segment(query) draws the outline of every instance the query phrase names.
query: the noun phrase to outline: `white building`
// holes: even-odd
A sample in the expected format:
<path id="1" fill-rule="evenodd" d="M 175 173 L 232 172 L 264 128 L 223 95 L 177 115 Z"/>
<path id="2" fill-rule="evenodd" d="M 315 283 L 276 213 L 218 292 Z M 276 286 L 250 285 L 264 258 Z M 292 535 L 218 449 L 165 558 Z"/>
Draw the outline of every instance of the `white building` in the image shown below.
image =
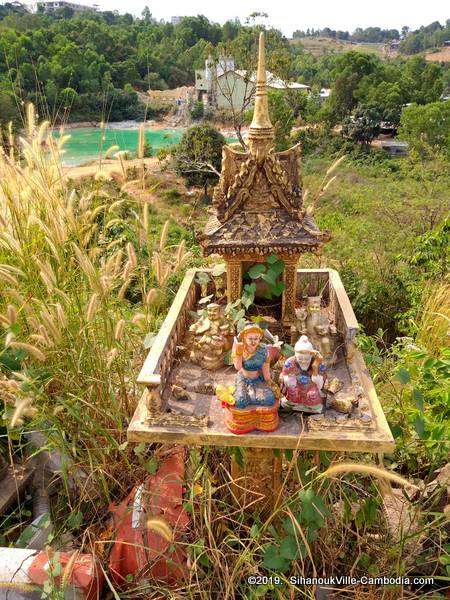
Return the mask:
<path id="1" fill-rule="evenodd" d="M 64 0 L 50 0 L 48 1 L 41 1 L 37 2 L 37 10 L 46 13 L 52 13 L 60 9 L 67 8 L 73 10 L 73 12 L 77 13 L 90 10 L 93 11 L 98 11 L 98 5 L 84 5 L 71 2 Z"/>
<path id="2" fill-rule="evenodd" d="M 220 57 L 216 63 L 209 57 L 205 62 L 205 69 L 195 71 L 195 88 L 198 100 L 202 100 L 207 105 L 222 108 L 230 108 L 230 102 L 235 108 L 243 106 L 246 108 L 252 105 L 256 86 L 256 72 L 249 73 L 244 70 L 235 69 L 234 59 L 230 57 Z M 295 82 L 286 82 L 277 77 L 267 70 L 267 90 L 279 90 L 294 89 L 309 92 L 310 86 Z"/>

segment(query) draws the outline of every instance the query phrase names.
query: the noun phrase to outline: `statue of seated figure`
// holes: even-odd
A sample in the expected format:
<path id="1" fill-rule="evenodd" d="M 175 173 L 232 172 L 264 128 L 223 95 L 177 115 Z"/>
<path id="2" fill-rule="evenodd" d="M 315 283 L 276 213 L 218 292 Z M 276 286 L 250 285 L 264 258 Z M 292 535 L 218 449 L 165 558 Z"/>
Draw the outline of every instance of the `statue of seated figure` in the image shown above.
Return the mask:
<path id="1" fill-rule="evenodd" d="M 295 355 L 287 359 L 280 374 L 283 396 L 281 400 L 281 405 L 294 410 L 312 413 L 320 413 L 323 409 L 322 389 L 326 380 L 326 367 L 320 354 L 312 345 L 307 336 L 303 335 L 297 342 L 294 347 Z"/>
<path id="2" fill-rule="evenodd" d="M 193 362 L 209 370 L 214 370 L 224 366 L 224 356 L 231 346 L 231 341 L 234 334 L 234 328 L 232 323 L 222 314 L 220 305 L 211 302 L 207 307 L 205 316 L 201 316 L 195 323 L 190 326 L 189 330 L 191 337 L 191 346 L 190 357 Z"/>
<path id="3" fill-rule="evenodd" d="M 271 354 L 270 347 L 261 342 L 264 332 L 257 324 L 248 324 L 239 334 L 234 343 L 232 352 L 233 364 L 238 371 L 233 392 L 223 395 L 219 386 L 216 393 L 225 410 L 225 423 L 231 432 L 240 434 L 249 432 L 255 429 L 268 432 L 276 429 L 278 425 L 278 409 L 280 393 L 278 387 L 271 378 L 270 369 L 270 362 Z"/>

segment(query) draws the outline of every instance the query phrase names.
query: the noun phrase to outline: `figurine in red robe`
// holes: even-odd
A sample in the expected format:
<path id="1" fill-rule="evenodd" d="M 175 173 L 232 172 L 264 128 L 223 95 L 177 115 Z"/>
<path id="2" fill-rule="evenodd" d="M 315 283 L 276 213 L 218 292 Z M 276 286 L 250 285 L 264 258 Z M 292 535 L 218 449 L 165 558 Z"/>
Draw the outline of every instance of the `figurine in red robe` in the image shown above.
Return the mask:
<path id="1" fill-rule="evenodd" d="M 320 413 L 323 409 L 323 399 L 321 391 L 323 388 L 326 378 L 326 368 L 322 357 L 318 351 L 314 349 L 311 343 L 306 335 L 302 335 L 295 345 L 294 349 L 295 355 L 286 360 L 280 375 L 280 379 L 282 388 L 283 395 L 281 401 L 282 406 L 293 410 L 311 413 Z"/>

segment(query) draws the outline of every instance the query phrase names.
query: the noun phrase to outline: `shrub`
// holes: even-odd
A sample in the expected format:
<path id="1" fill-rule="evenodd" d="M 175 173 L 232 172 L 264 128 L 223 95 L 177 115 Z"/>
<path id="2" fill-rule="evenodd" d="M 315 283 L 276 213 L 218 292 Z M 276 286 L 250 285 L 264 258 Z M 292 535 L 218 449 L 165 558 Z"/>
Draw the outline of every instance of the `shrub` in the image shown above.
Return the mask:
<path id="1" fill-rule="evenodd" d="M 207 186 L 217 181 L 221 164 L 222 148 L 225 143 L 225 139 L 219 131 L 210 125 L 204 124 L 194 126 L 187 130 L 183 136 L 174 154 L 176 172 L 184 178 L 189 186 L 204 186 L 205 190 L 205 195 L 207 195 Z"/>

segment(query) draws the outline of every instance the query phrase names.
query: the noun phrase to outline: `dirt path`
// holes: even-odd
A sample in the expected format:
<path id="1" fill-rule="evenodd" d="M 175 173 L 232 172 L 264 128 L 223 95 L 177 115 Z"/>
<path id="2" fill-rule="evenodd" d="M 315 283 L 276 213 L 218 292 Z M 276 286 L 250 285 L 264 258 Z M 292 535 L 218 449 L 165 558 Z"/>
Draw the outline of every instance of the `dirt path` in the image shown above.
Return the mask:
<path id="1" fill-rule="evenodd" d="M 121 166 L 118 160 L 104 160 L 100 163 L 99 161 L 89 165 L 76 167 L 65 167 L 64 172 L 67 177 L 71 179 L 79 179 L 84 177 L 95 176 L 98 172 L 100 170 L 106 173 L 117 172 L 121 172 Z M 154 171 L 159 168 L 159 162 L 156 157 L 144 158 L 144 163 L 148 171 Z M 132 160 L 124 161 L 126 168 L 138 167 L 142 164 L 140 159 L 136 159 Z"/>

